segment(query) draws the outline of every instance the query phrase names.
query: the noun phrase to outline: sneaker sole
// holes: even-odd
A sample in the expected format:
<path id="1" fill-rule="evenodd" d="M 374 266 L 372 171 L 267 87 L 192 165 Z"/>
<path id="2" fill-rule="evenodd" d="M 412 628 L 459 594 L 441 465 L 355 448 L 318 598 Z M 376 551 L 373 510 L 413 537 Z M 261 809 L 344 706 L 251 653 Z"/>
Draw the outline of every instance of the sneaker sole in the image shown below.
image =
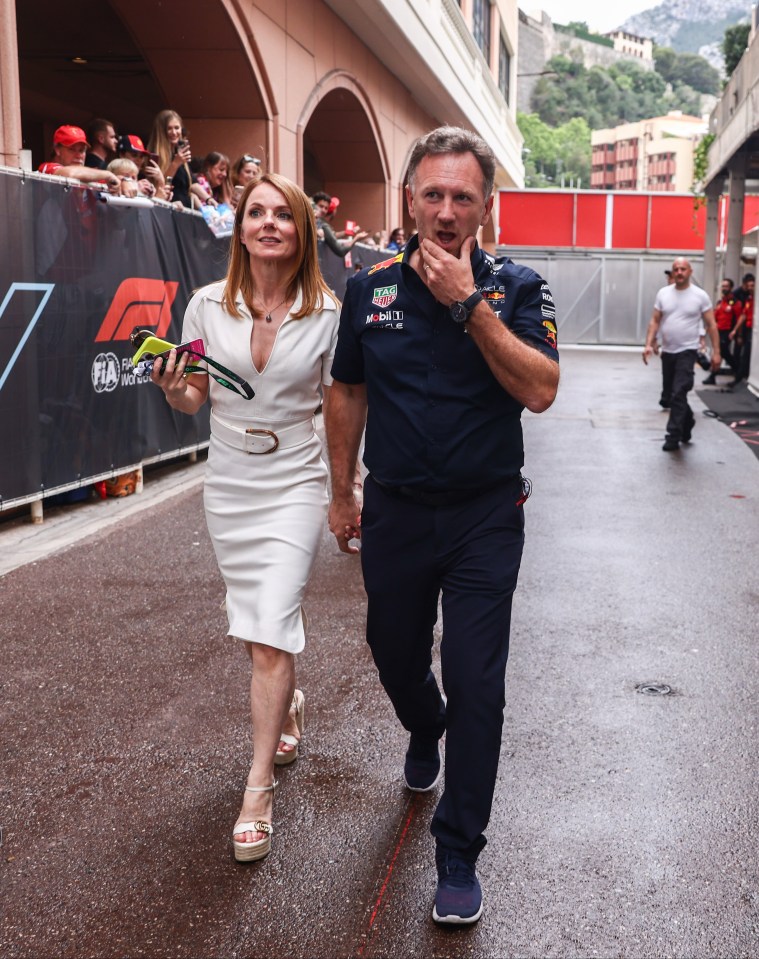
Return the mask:
<path id="1" fill-rule="evenodd" d="M 439 783 L 441 779 L 443 770 L 442 771 L 442 765 L 434 781 L 428 787 L 415 787 L 410 785 L 404 776 L 404 782 L 407 788 L 411 791 L 421 793 L 432 791 Z"/>
<path id="2" fill-rule="evenodd" d="M 434 781 L 428 787 L 415 787 L 410 785 L 407 780 L 404 772 L 404 782 L 406 786 L 410 791 L 422 793 L 432 791 L 439 783 L 443 773 L 442 753 L 441 752 L 440 746 L 438 746 L 438 755 L 440 763 L 440 767 L 437 775 Z"/>
<path id="3" fill-rule="evenodd" d="M 475 923 L 480 919 L 483 911 L 482 903 L 477 913 L 470 917 L 462 917 L 450 914 L 445 916 L 439 916 L 435 907 L 433 907 L 432 917 L 434 921 L 440 924 L 444 924 L 463 925 Z"/>

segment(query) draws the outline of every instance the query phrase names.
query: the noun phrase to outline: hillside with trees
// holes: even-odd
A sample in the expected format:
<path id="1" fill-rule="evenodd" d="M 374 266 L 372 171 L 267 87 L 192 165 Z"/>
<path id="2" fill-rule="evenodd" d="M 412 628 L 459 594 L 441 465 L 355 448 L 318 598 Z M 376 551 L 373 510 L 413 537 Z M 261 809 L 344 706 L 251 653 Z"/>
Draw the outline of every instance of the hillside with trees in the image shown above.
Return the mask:
<path id="1" fill-rule="evenodd" d="M 591 130 L 610 128 L 621 124 L 664 115 L 676 109 L 690 115 L 701 115 L 702 95 L 718 95 L 720 88 L 720 75 L 703 57 L 690 53 L 679 53 L 667 47 L 654 47 L 654 70 L 645 69 L 633 60 L 622 60 L 608 68 L 598 66 L 586 67 L 579 56 L 555 56 L 545 65 L 546 74 L 536 84 L 531 100 L 532 114 L 518 114 L 518 124 L 525 141 L 524 162 L 527 186 L 550 187 L 561 185 L 590 186 Z M 741 36 L 737 36 L 730 41 L 736 49 L 740 48 Z M 572 27 L 577 31 L 587 25 L 573 23 Z"/>
<path id="2" fill-rule="evenodd" d="M 654 53 L 655 70 L 647 70 L 631 60 L 623 60 L 607 68 L 596 66 L 586 68 L 579 57 L 556 56 L 547 62 L 545 75 L 536 84 L 531 101 L 532 110 L 545 123 L 555 127 L 576 117 L 585 119 L 591 129 L 601 129 L 660 115 L 675 109 L 693 115 L 700 115 L 702 94 L 717 94 L 720 86 L 718 72 L 700 57 L 692 54 L 679 54 L 668 48 L 656 47 Z"/>

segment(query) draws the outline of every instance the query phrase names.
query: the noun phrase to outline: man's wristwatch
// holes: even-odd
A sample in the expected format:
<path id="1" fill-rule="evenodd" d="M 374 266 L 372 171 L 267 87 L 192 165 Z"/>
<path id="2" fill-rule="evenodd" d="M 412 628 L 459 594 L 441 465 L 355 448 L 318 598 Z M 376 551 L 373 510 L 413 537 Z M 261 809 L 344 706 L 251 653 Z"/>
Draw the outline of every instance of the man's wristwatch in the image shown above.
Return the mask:
<path id="1" fill-rule="evenodd" d="M 463 301 L 455 301 L 450 305 L 449 309 L 452 319 L 457 323 L 461 324 L 465 323 L 476 306 L 483 300 L 483 296 L 479 290 L 475 290 L 468 298 Z"/>

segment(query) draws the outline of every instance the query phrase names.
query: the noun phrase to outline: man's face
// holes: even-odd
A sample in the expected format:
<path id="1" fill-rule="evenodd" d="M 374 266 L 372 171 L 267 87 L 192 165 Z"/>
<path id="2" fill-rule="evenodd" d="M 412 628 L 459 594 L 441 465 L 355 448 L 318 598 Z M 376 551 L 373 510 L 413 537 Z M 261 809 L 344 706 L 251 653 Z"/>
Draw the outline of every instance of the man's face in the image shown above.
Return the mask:
<path id="1" fill-rule="evenodd" d="M 113 127 L 109 125 L 105 131 L 101 132 L 98 136 L 102 146 L 109 152 L 116 153 L 118 142 L 118 138 Z"/>
<path id="2" fill-rule="evenodd" d="M 754 293 L 755 281 L 753 280 L 746 280 L 743 285 L 746 291 L 752 294 Z"/>
<path id="3" fill-rule="evenodd" d="M 721 285 L 721 291 L 722 295 L 726 297 L 730 295 L 732 291 L 732 286 L 728 283 L 723 282 Z"/>
<path id="4" fill-rule="evenodd" d="M 81 142 L 70 146 L 65 146 L 62 144 L 55 144 L 54 151 L 57 159 L 63 166 L 84 165 L 86 153 L 87 148 L 85 143 Z"/>
<path id="5" fill-rule="evenodd" d="M 675 260 L 672 267 L 672 278 L 676 288 L 681 289 L 688 286 L 690 278 L 692 274 L 692 269 L 687 261 L 683 260 Z"/>
<path id="6" fill-rule="evenodd" d="M 494 197 L 485 197 L 482 170 L 474 155 L 469 152 L 425 156 L 419 164 L 414 177 L 413 193 L 407 185 L 406 192 L 409 214 L 416 222 L 420 244 L 425 238 L 433 241 L 451 255 L 458 256 L 467 236 L 476 236 L 479 227 L 488 223 Z"/>
<path id="7" fill-rule="evenodd" d="M 326 218 L 329 213 L 329 201 L 323 200 L 319 199 L 321 200 L 317 200 L 314 206 L 316 218 Z"/>

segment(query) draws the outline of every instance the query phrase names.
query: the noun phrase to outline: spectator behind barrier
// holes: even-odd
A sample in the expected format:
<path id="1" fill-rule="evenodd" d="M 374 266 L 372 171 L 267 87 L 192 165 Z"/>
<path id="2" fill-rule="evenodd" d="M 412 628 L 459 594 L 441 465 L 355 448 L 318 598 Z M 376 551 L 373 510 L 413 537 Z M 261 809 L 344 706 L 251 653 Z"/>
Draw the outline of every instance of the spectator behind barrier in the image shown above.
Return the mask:
<path id="1" fill-rule="evenodd" d="M 63 125 L 56 130 L 53 139 L 53 159 L 41 164 L 38 169 L 40 173 L 76 179 L 85 184 L 103 183 L 107 185 L 109 189 L 118 190 L 120 183 L 118 177 L 108 171 L 91 168 L 84 165 L 87 150 L 89 144 L 82 129 L 72 125 Z"/>
<path id="2" fill-rule="evenodd" d="M 317 192 L 311 197 L 317 222 L 317 228 L 326 245 L 337 255 L 343 257 L 351 250 L 355 243 L 366 238 L 369 234 L 365 231 L 361 231 L 356 223 L 354 234 L 342 242 L 338 240 L 328 220 L 332 217 L 339 204 L 339 198 L 330 196 L 323 192 Z"/>
<path id="3" fill-rule="evenodd" d="M 404 250 L 406 243 L 406 239 L 405 230 L 401 227 L 397 227 L 391 232 L 390 239 L 387 245 L 386 249 L 393 252 L 401 252 Z"/>
<path id="4" fill-rule="evenodd" d="M 177 112 L 166 108 L 155 117 L 148 147 L 149 151 L 158 155 L 158 164 L 167 184 L 173 188 L 173 200 L 188 208 L 193 207 L 190 191 L 192 180 L 189 166 L 192 156 L 189 140 L 185 136 L 181 118 Z"/>
<path id="5" fill-rule="evenodd" d="M 212 197 L 219 204 L 226 204 L 231 206 L 231 202 L 233 189 L 230 174 L 230 162 L 228 157 L 221 153 L 212 151 L 206 155 L 203 161 L 201 172 L 208 183 Z"/>
<path id="6" fill-rule="evenodd" d="M 256 179 L 261 176 L 262 171 L 261 164 L 261 160 L 250 154 L 244 154 L 235 162 L 232 177 L 233 185 L 244 187 L 252 180 Z"/>
<path id="7" fill-rule="evenodd" d="M 137 164 L 130 159 L 124 158 L 117 158 L 108 164 L 108 170 L 118 176 L 120 181 L 119 194 L 126 197 L 136 197 L 139 193 L 138 179 L 139 171 Z"/>
<path id="8" fill-rule="evenodd" d="M 118 140 L 113 123 L 109 120 L 101 118 L 95 118 L 89 124 L 87 130 L 87 137 L 91 146 L 85 157 L 85 166 L 96 169 L 106 169 L 109 162 L 115 158 Z"/>
<path id="9" fill-rule="evenodd" d="M 231 206 L 236 209 L 240 196 L 246 185 L 250 182 L 259 178 L 262 172 L 260 159 L 250 154 L 243 154 L 235 163 L 232 175 L 233 188 L 231 202 Z"/>
<path id="10" fill-rule="evenodd" d="M 123 135 L 118 138 L 117 151 L 119 156 L 130 160 L 136 164 L 139 170 L 138 179 L 139 192 L 143 195 L 164 200 L 171 200 L 172 192 L 158 164 L 158 155 L 149 152 L 145 147 L 141 138 L 135 135 Z"/>

